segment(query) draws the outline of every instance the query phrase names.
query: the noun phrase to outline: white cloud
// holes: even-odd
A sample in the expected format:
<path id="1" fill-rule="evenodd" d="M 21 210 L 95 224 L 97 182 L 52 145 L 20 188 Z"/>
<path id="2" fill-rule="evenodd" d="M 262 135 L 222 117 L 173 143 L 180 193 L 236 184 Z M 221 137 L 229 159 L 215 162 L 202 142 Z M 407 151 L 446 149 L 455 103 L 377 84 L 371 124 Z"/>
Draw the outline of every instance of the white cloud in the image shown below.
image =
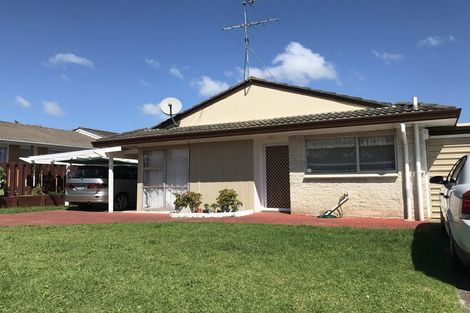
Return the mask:
<path id="1" fill-rule="evenodd" d="M 145 80 L 141 78 L 139 80 L 139 84 L 144 87 L 153 87 L 153 85 Z"/>
<path id="2" fill-rule="evenodd" d="M 384 52 L 379 52 L 375 50 L 372 50 L 372 52 L 375 56 L 377 58 L 381 60 L 386 64 L 388 65 L 392 63 L 392 62 L 396 62 L 401 60 L 404 59 L 404 55 L 403 54 Z"/>
<path id="3" fill-rule="evenodd" d="M 83 66 L 92 68 L 94 67 L 94 63 L 90 60 L 84 57 L 81 57 L 76 55 L 72 53 L 57 53 L 57 54 L 49 58 L 48 63 L 49 65 L 56 66 L 64 66 L 68 64 L 80 65 Z"/>
<path id="4" fill-rule="evenodd" d="M 184 77 L 180 70 L 174 66 L 169 69 L 169 72 L 171 75 L 180 79 L 184 79 Z"/>
<path id="5" fill-rule="evenodd" d="M 224 70 L 224 75 L 227 77 L 234 77 L 235 75 L 236 74 L 232 71 L 229 70 L 225 71 Z"/>
<path id="6" fill-rule="evenodd" d="M 329 62 L 322 56 L 305 47 L 301 44 L 297 42 L 292 42 L 287 45 L 284 51 L 276 56 L 272 62 L 273 66 L 268 67 L 269 70 L 257 68 L 250 68 L 250 75 L 260 78 L 271 78 L 270 71 L 277 80 L 286 81 L 301 85 L 306 84 L 313 80 L 326 79 L 337 80 L 337 75 L 335 67 L 331 62 Z"/>
<path id="7" fill-rule="evenodd" d="M 16 96 L 15 100 L 16 104 L 17 104 L 23 108 L 29 108 L 31 107 L 31 103 L 27 100 L 24 98 L 20 96 Z"/>
<path id="8" fill-rule="evenodd" d="M 147 65 L 155 69 L 159 69 L 160 67 L 160 63 L 156 60 L 148 58 L 145 58 L 145 61 Z"/>
<path id="9" fill-rule="evenodd" d="M 162 111 L 161 113 L 160 104 L 158 103 L 147 103 L 140 106 L 141 111 L 146 115 L 148 115 L 158 117 L 162 117 L 163 115 Z"/>
<path id="10" fill-rule="evenodd" d="M 214 80 L 207 76 L 202 76 L 200 80 L 194 82 L 193 85 L 194 86 L 199 89 L 198 90 L 200 95 L 205 97 L 209 97 L 221 92 L 229 88 L 229 85 L 225 82 Z"/>
<path id="11" fill-rule="evenodd" d="M 61 78 L 62 80 L 67 81 L 69 80 L 69 77 L 67 75 L 63 74 L 62 73 Z"/>
<path id="12" fill-rule="evenodd" d="M 44 101 L 43 104 L 43 109 L 46 114 L 53 116 L 61 116 L 65 114 L 61 107 L 59 105 L 56 101 Z"/>
<path id="13" fill-rule="evenodd" d="M 450 35 L 446 36 L 429 36 L 420 40 L 417 44 L 421 47 L 435 47 L 448 43 L 455 41 L 456 39 L 453 35 Z"/>

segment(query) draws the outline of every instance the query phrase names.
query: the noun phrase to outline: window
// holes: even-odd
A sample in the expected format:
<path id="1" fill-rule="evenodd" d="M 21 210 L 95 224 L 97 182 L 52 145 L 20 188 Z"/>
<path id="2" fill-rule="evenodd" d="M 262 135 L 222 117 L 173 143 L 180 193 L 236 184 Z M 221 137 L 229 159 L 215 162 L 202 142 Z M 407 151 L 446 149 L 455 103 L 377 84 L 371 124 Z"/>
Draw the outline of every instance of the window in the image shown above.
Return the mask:
<path id="1" fill-rule="evenodd" d="M 33 147 L 29 147 L 27 148 L 21 147 L 20 149 L 19 156 L 22 157 L 28 157 L 33 156 L 35 155 Z"/>
<path id="2" fill-rule="evenodd" d="M 172 149 L 170 150 L 161 150 L 144 152 L 143 159 L 143 204 L 145 209 L 150 210 L 158 209 L 173 210 L 174 208 L 175 193 L 187 191 L 189 187 L 189 149 Z"/>
<path id="3" fill-rule="evenodd" d="M 447 181 L 454 184 L 457 183 L 459 176 L 459 175 L 465 164 L 467 159 L 467 157 L 463 157 L 454 165 L 449 174 L 447 178 Z"/>
<path id="4" fill-rule="evenodd" d="M 320 173 L 342 173 L 355 172 L 357 171 L 356 150 L 356 138 L 344 138 L 342 139 L 308 140 L 307 143 L 307 172 Z"/>
<path id="5" fill-rule="evenodd" d="M 7 158 L 7 148 L 4 147 L 0 147 L 0 163 L 2 163 L 6 162 Z"/>
<path id="6" fill-rule="evenodd" d="M 395 155 L 394 136 L 381 136 L 379 137 L 369 137 L 359 138 L 359 171 L 395 171 Z"/>
<path id="7" fill-rule="evenodd" d="M 307 150 L 307 173 L 321 174 L 325 173 L 332 174 L 336 173 L 391 172 L 396 171 L 394 136 L 375 136 L 373 137 L 357 137 L 311 140 L 307 140 L 306 144 Z"/>

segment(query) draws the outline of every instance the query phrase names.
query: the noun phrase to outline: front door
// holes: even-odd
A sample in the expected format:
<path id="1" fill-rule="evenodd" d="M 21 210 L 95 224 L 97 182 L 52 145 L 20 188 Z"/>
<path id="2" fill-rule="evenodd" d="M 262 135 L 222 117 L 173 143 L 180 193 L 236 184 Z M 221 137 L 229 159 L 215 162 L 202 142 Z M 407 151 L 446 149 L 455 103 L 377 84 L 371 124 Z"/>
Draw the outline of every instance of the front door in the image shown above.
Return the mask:
<path id="1" fill-rule="evenodd" d="M 290 190 L 289 167 L 289 152 L 288 145 L 276 145 L 272 146 L 266 146 L 266 208 L 290 209 Z"/>

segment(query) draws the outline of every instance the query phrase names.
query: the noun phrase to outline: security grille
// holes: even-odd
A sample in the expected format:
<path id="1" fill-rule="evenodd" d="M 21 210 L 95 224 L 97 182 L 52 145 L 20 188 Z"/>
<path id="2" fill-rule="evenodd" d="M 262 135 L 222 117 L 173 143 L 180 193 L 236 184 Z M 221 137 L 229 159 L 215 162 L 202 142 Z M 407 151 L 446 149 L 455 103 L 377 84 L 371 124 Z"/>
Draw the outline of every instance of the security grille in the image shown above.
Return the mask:
<path id="1" fill-rule="evenodd" d="M 281 145 L 277 146 L 266 146 L 266 177 L 267 199 L 267 208 L 290 208 L 290 192 L 289 169 L 289 151 L 287 145 Z"/>

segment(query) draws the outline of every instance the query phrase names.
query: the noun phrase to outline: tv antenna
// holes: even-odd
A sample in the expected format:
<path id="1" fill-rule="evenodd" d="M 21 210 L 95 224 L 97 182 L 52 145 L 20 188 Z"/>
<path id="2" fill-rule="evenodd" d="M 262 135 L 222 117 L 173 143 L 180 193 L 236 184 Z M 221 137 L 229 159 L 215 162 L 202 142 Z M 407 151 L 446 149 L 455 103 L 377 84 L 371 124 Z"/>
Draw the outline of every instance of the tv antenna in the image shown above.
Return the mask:
<path id="1" fill-rule="evenodd" d="M 170 97 L 163 99 L 160 104 L 160 108 L 163 113 L 170 116 L 175 126 L 177 126 L 173 116 L 181 111 L 182 107 L 182 103 L 176 98 Z"/>
<path id="2" fill-rule="evenodd" d="M 249 28 L 255 26 L 272 22 L 280 20 L 277 18 L 270 18 L 263 20 L 253 21 L 249 22 L 247 14 L 247 6 L 253 6 L 256 0 L 242 0 L 243 13 L 244 17 L 244 23 L 242 24 L 225 27 L 223 27 L 223 31 L 227 31 L 240 28 L 243 28 L 244 32 L 244 75 L 243 79 L 246 80 L 249 76 L 249 50 L 251 50 L 260 61 L 262 62 L 253 50 L 250 45 L 249 36 L 249 31 L 248 33 Z"/>

